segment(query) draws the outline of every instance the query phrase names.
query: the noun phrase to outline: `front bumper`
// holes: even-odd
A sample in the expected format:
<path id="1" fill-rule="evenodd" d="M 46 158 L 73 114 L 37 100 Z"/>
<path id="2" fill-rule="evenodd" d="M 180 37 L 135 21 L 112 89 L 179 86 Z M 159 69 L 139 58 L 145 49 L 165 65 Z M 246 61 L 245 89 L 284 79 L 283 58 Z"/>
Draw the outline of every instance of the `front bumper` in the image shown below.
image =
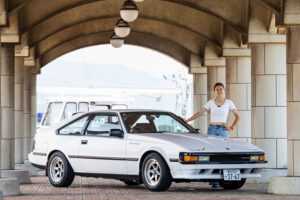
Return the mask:
<path id="1" fill-rule="evenodd" d="M 184 165 L 178 162 L 176 163 L 172 163 L 171 166 L 171 172 L 173 179 L 187 179 L 191 180 L 210 179 L 223 179 L 223 170 L 226 169 L 239 169 L 241 173 L 241 178 L 258 178 L 262 176 L 260 174 L 262 170 L 266 165 L 265 163 L 253 164 L 200 164 Z"/>

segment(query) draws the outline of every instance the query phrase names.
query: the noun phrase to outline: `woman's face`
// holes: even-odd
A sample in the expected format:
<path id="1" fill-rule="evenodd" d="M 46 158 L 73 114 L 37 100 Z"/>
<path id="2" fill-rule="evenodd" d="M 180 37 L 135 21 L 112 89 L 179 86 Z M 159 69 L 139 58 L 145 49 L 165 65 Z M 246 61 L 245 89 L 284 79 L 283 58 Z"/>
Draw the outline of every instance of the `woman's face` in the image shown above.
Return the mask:
<path id="1" fill-rule="evenodd" d="M 221 86 L 216 86 L 215 90 L 214 91 L 215 95 L 221 97 L 224 95 L 224 88 Z"/>

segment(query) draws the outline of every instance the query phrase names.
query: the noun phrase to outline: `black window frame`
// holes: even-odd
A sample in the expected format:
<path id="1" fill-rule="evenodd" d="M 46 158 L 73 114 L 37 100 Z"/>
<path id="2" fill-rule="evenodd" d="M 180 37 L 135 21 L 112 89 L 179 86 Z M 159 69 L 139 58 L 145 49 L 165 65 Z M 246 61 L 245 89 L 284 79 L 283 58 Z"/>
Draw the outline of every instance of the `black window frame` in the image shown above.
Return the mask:
<path id="1" fill-rule="evenodd" d="M 171 112 L 167 112 L 151 111 L 135 111 L 133 112 L 120 112 L 120 115 L 124 125 L 124 127 L 126 130 L 128 134 L 143 134 L 141 133 L 131 133 L 128 126 L 127 125 L 124 120 L 123 115 L 126 114 L 141 114 L 141 115 L 149 113 L 150 114 L 163 114 L 168 115 L 174 118 L 175 119 L 182 125 L 186 128 L 192 132 L 190 132 L 188 133 L 199 134 L 197 130 L 190 125 L 181 118 L 176 115 L 175 114 Z M 146 132 L 145 134 L 147 134 Z"/>
<path id="2" fill-rule="evenodd" d="M 58 128 L 56 131 L 56 135 L 65 136 L 82 136 L 86 129 L 88 123 L 89 125 L 90 117 L 91 119 L 91 114 L 89 113 L 87 114 L 85 114 L 77 118 L 76 118 L 63 126 Z M 81 131 L 80 130 L 80 135 L 74 135 L 60 134 L 59 131 L 64 128 L 73 123 L 85 117 L 87 117 L 88 115 L 88 117 Z"/>
<path id="3" fill-rule="evenodd" d="M 91 122 L 94 118 L 95 116 L 100 115 L 106 115 L 117 116 L 119 119 L 120 127 L 123 132 L 123 136 L 122 139 L 123 139 L 125 134 L 123 126 L 122 127 L 121 117 L 118 113 L 114 112 L 108 112 L 106 113 L 103 112 L 99 113 L 92 113 L 89 117 L 88 121 L 85 125 L 85 127 L 82 133 L 82 137 L 83 136 L 103 138 L 117 138 L 113 136 L 109 136 L 93 135 L 88 135 L 86 134 L 87 130 L 88 127 Z"/>

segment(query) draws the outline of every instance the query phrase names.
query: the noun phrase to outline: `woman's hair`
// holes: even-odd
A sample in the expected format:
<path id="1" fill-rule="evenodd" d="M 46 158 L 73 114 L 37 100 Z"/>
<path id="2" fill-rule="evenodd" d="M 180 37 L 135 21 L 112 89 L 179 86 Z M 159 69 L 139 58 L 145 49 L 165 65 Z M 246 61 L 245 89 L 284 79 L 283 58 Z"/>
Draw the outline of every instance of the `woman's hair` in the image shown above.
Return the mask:
<path id="1" fill-rule="evenodd" d="M 222 86 L 223 88 L 224 89 L 225 89 L 224 85 L 222 84 L 224 83 L 219 82 L 215 83 L 214 87 L 214 91 L 217 86 Z"/>

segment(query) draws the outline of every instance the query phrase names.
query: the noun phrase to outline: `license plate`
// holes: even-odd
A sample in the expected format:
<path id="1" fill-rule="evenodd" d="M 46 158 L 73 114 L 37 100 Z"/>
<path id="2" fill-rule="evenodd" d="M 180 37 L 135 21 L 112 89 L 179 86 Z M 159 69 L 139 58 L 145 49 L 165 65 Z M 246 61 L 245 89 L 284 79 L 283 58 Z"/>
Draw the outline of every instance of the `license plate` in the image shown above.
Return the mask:
<path id="1" fill-rule="evenodd" d="M 233 169 L 231 170 L 223 170 L 224 180 L 229 181 L 237 181 L 241 180 L 240 171 L 240 170 Z"/>

